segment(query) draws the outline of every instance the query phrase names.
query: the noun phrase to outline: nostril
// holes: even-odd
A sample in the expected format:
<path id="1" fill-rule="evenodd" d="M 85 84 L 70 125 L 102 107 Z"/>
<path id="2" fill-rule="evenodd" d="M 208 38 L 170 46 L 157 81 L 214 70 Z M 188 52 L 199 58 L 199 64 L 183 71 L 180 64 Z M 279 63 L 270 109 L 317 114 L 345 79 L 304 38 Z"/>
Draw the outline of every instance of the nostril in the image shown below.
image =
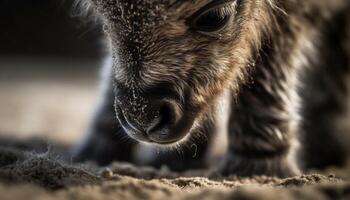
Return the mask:
<path id="1" fill-rule="evenodd" d="M 159 115 L 155 118 L 153 123 L 151 125 L 147 131 L 148 134 L 151 134 L 167 128 L 174 124 L 176 121 L 176 113 L 174 107 L 171 103 L 165 102 L 160 107 L 159 111 Z"/>
<path id="2" fill-rule="evenodd" d="M 159 125 L 160 127 L 164 127 L 163 126 L 172 124 L 174 122 L 174 118 L 175 118 L 173 109 L 171 108 L 169 104 L 166 104 L 162 105 L 160 109 L 160 113 L 161 119 Z"/>

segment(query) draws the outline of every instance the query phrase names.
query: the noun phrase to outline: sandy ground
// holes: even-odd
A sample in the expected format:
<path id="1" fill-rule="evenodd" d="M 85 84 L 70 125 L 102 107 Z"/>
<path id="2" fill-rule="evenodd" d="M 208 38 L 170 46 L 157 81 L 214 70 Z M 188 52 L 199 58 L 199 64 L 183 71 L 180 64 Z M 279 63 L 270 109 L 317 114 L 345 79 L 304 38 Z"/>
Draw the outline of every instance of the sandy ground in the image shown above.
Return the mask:
<path id="1" fill-rule="evenodd" d="M 73 67 L 66 67 L 77 63 L 59 63 L 52 67 L 58 69 L 64 65 L 66 70 L 52 70 L 46 67 L 36 71 L 28 70 L 28 64 L 22 66 L 21 63 L 16 63 L 16 70 L 13 70 L 13 63 L 0 61 L 0 200 L 37 200 L 86 199 L 90 200 L 111 199 L 243 199 L 251 200 L 266 199 L 350 199 L 350 168 L 332 168 L 322 171 L 311 171 L 306 175 L 284 179 L 280 179 L 272 177 L 255 177 L 248 179 L 242 179 L 235 177 L 218 177 L 206 171 L 191 171 L 180 174 L 171 172 L 164 167 L 160 170 L 144 167 L 138 168 L 126 163 L 114 163 L 107 167 L 98 167 L 90 163 L 79 165 L 74 165 L 66 161 L 65 155 L 70 145 L 80 138 L 87 126 L 90 114 L 96 101 L 96 71 L 94 67 L 82 71 Z M 78 64 L 89 66 L 97 65 L 89 62 Z M 32 65 L 47 66 L 47 63 L 33 63 Z M 46 139 L 28 139 L 34 137 Z"/>
<path id="2" fill-rule="evenodd" d="M 206 199 L 329 199 L 350 199 L 350 183 L 337 177 L 333 174 L 326 176 L 318 174 L 313 174 L 283 179 L 268 177 L 256 177 L 249 179 L 243 179 L 235 177 L 219 177 L 205 178 L 207 172 L 187 172 L 183 174 L 177 174 L 164 169 L 158 170 L 146 167 L 138 168 L 126 163 L 113 163 L 109 167 L 101 168 L 88 164 L 76 166 L 61 161 L 58 155 L 53 152 L 40 153 L 26 152 L 12 148 L 0 148 L 0 199 L 4 200 L 23 199 L 29 200 L 33 199 L 51 199 L 55 200 L 68 199 L 89 199 L 93 200 L 108 199 Z"/>

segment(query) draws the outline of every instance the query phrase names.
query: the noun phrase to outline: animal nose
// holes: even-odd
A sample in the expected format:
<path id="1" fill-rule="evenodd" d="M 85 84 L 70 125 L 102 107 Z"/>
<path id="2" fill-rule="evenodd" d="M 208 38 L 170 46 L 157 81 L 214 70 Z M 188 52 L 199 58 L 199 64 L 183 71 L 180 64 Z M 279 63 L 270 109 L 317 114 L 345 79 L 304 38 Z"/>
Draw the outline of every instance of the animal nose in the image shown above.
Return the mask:
<path id="1" fill-rule="evenodd" d="M 171 128 L 175 125 L 179 118 L 180 114 L 176 104 L 172 102 L 168 101 L 162 101 L 158 106 L 158 115 L 154 117 L 154 118 L 150 124 L 146 125 L 147 129 L 146 128 L 146 132 L 150 139 L 156 142 L 167 142 L 165 143 L 176 141 L 176 134 L 172 134 L 171 132 Z"/>
<path id="2" fill-rule="evenodd" d="M 143 105 L 141 109 L 135 109 L 132 104 L 121 106 L 119 106 L 120 113 L 118 118 L 121 124 L 127 133 L 136 139 L 148 142 L 152 142 L 161 144 L 172 143 L 177 141 L 182 138 L 174 132 L 174 128 L 181 117 L 181 111 L 179 107 L 175 101 L 167 99 L 157 100 L 158 99 L 153 99 L 148 101 L 148 103 Z"/>

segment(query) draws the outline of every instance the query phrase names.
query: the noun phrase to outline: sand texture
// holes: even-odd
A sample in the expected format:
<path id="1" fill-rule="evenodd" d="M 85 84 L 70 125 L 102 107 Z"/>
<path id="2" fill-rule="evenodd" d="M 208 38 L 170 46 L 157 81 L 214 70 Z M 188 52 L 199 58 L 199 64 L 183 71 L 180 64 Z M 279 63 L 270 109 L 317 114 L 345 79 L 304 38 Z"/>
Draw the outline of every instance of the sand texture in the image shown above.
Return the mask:
<path id="1" fill-rule="evenodd" d="M 100 168 L 91 164 L 73 165 L 63 161 L 63 157 L 51 150 L 44 152 L 40 152 L 43 144 L 33 139 L 27 146 L 23 143 L 19 145 L 7 141 L 7 147 L 0 148 L 0 200 L 22 199 L 31 200 L 43 199 L 47 200 L 76 199 L 80 200 L 121 199 L 208 199 L 285 199 L 350 199 L 350 184 L 347 180 L 349 172 L 345 169 L 331 170 L 339 173 L 342 179 L 336 174 L 323 175 L 319 174 L 312 174 L 284 179 L 269 177 L 257 177 L 248 179 L 244 178 L 230 177 L 221 178 L 213 177 L 211 179 L 205 178 L 207 172 L 199 171 L 180 174 L 171 172 L 165 168 L 159 170 L 148 167 L 138 167 L 125 163 L 114 163 L 107 167 Z M 38 151 L 23 151 L 32 145 L 40 147 Z"/>

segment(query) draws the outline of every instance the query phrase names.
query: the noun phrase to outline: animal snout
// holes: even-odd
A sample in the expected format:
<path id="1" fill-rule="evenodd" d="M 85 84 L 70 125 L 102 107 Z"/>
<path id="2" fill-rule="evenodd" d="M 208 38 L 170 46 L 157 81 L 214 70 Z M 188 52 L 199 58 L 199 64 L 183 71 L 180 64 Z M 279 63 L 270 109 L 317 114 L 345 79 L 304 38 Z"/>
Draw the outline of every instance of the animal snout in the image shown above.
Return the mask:
<path id="1" fill-rule="evenodd" d="M 164 144 L 173 143 L 181 139 L 183 137 L 175 131 L 175 128 L 182 116 L 181 110 L 178 104 L 175 100 L 169 98 L 159 97 L 146 98 L 142 97 L 137 98 L 135 95 L 131 99 L 127 98 L 119 97 L 116 104 L 116 110 L 119 122 L 127 133 L 128 135 L 137 140 L 154 143 Z"/>

